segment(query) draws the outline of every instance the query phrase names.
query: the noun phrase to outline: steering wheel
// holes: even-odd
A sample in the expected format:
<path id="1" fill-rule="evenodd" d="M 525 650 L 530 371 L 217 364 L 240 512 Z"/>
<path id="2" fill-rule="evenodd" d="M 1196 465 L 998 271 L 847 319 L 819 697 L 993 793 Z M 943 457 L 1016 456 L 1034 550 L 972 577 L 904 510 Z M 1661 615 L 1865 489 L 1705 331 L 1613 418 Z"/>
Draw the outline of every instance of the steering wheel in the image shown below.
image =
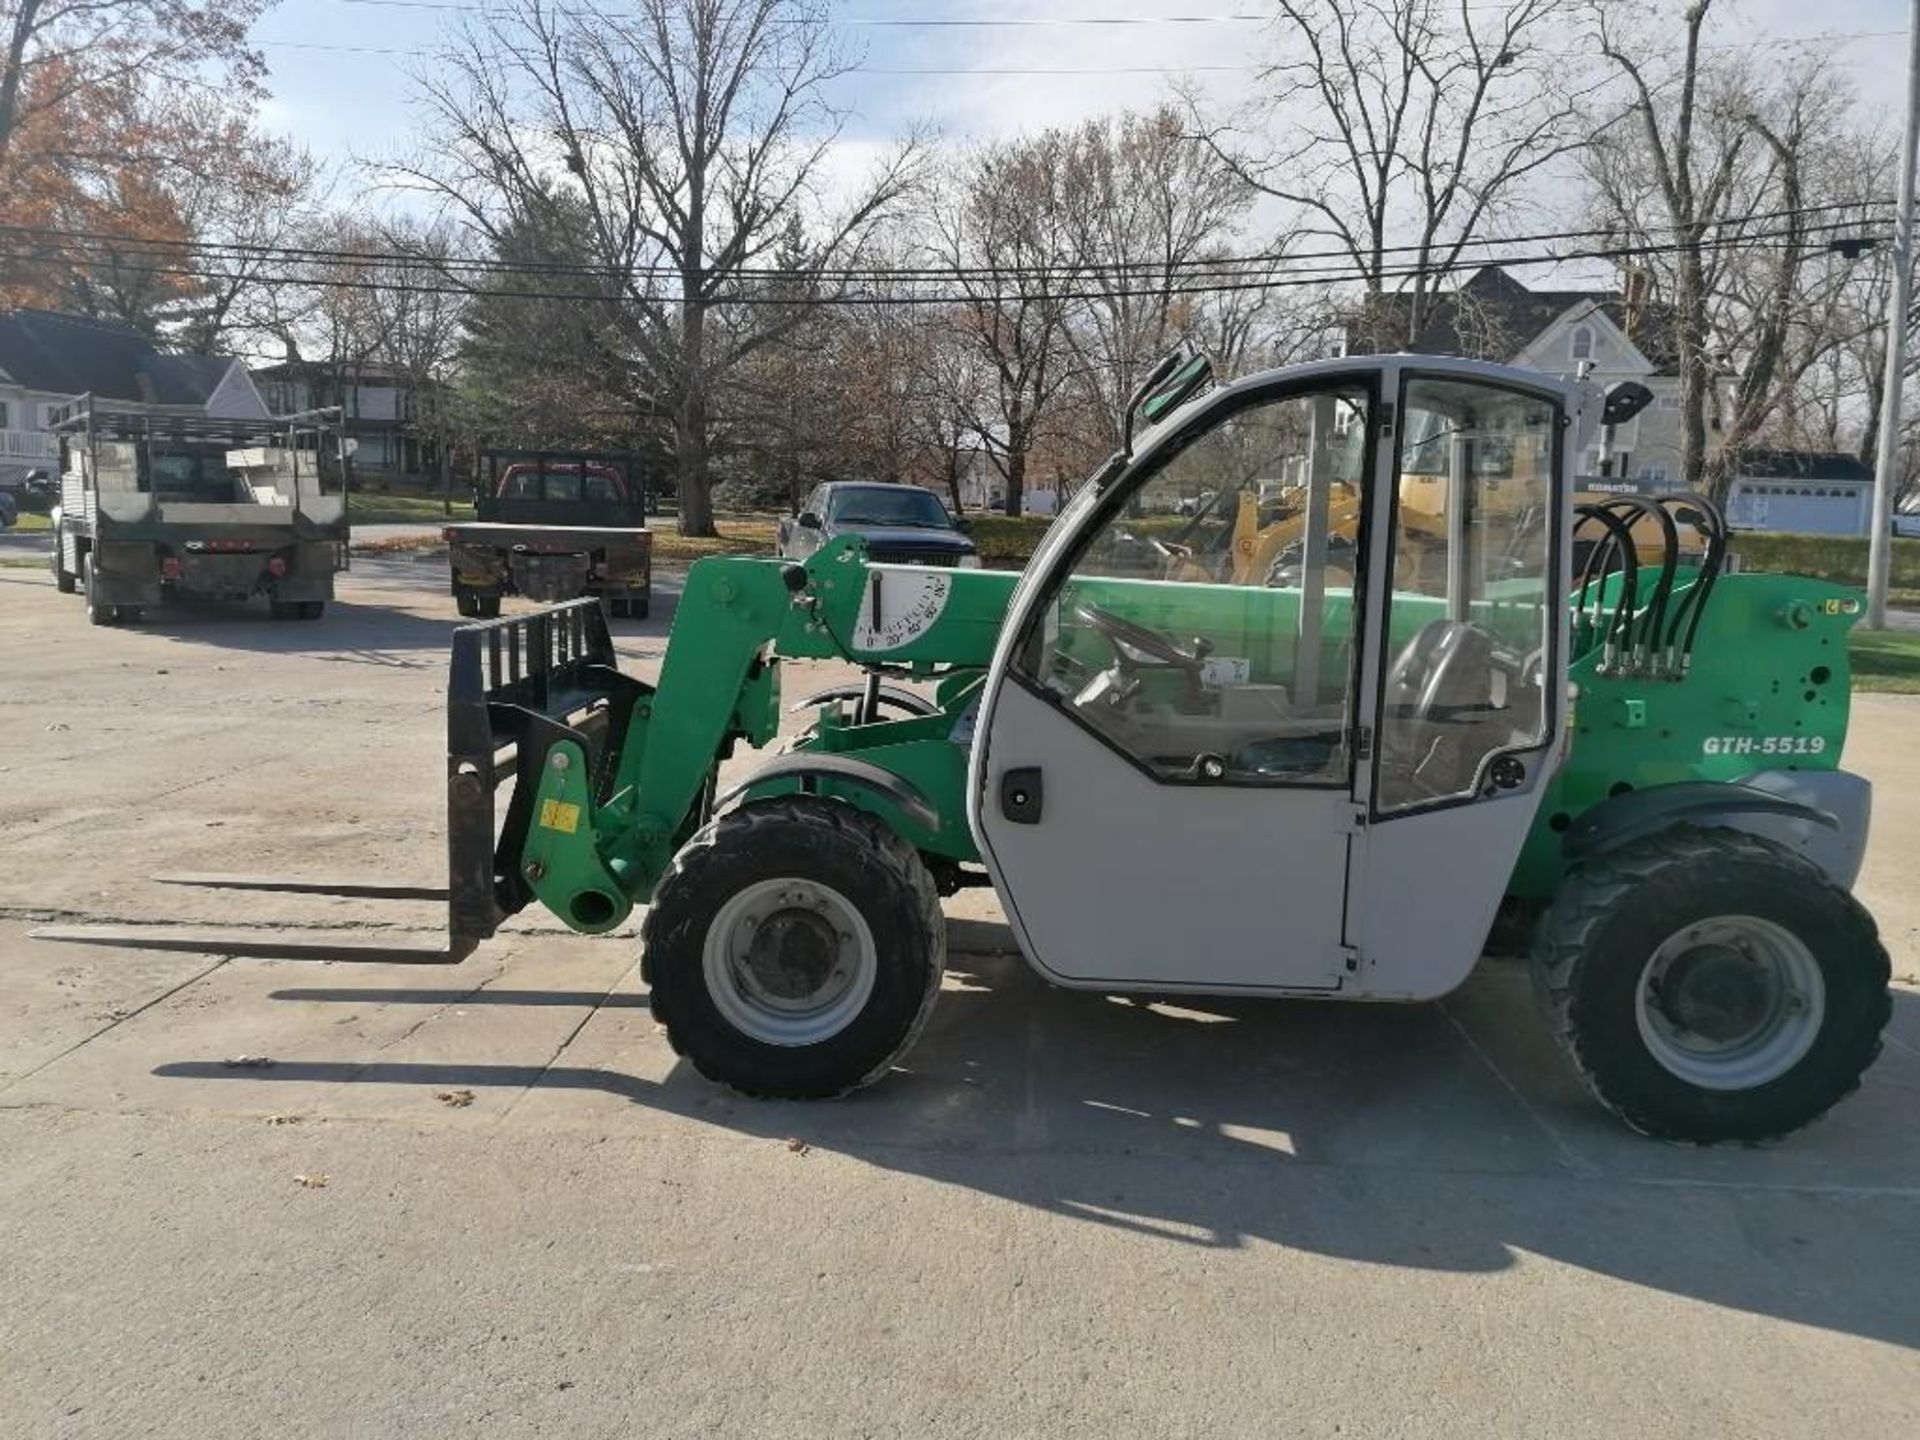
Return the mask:
<path id="1" fill-rule="evenodd" d="M 1475 686 L 1491 672 L 1493 641 L 1486 631 L 1469 623 L 1452 620 L 1436 620 L 1423 627 L 1397 657 L 1387 677 L 1387 702 L 1407 707 L 1403 717 L 1420 723 L 1434 718 L 1437 710 L 1474 703 L 1484 685 Z"/>
<path id="2" fill-rule="evenodd" d="M 1143 660 L 1148 663 L 1185 672 L 1197 681 L 1210 648 L 1204 641 L 1196 641 L 1191 650 L 1183 648 L 1167 636 L 1087 602 L 1079 602 L 1074 609 L 1075 615 L 1102 634 L 1113 644 L 1122 664 L 1137 669 Z"/>

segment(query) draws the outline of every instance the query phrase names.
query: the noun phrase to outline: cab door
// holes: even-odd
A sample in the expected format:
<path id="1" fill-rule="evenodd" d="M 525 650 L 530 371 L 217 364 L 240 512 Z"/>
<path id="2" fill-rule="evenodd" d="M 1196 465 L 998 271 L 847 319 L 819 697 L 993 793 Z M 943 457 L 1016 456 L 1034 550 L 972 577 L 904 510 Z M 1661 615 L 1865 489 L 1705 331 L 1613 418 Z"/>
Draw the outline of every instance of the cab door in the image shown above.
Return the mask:
<path id="1" fill-rule="evenodd" d="M 974 743 L 969 811 L 976 839 L 1028 960 L 1058 982 L 1077 986 L 1325 994 L 1348 982 L 1354 960 L 1345 932 L 1349 877 L 1365 837 L 1356 803 L 1366 608 L 1354 577 L 1365 569 L 1381 370 L 1342 362 L 1218 390 L 1152 437 L 1127 472 L 1060 518 L 1014 595 Z"/>
<path id="2" fill-rule="evenodd" d="M 1367 837 L 1349 878 L 1347 932 L 1355 963 L 1351 988 L 1370 997 L 1415 999 L 1443 995 L 1463 980 L 1478 958 L 1550 778 L 1563 754 L 1569 567 L 1568 393 L 1555 383 L 1504 368 L 1456 362 L 1401 370 L 1394 383 L 1398 417 L 1392 475 L 1376 526 L 1369 650 L 1380 672 L 1367 681 L 1376 703 L 1371 761 L 1357 778 Z"/>

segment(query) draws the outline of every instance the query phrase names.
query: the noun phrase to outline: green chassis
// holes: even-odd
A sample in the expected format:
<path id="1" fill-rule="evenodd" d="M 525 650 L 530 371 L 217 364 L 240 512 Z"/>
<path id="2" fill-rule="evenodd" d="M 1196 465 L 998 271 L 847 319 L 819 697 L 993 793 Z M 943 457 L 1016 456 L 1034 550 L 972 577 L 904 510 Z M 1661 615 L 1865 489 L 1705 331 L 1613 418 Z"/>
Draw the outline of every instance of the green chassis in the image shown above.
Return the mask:
<path id="1" fill-rule="evenodd" d="M 495 861 L 501 915 L 535 897 L 574 930 L 594 934 L 616 927 L 649 898 L 676 850 L 704 820 L 714 798 L 717 769 L 739 740 L 764 748 L 779 729 L 781 659 L 835 659 L 882 666 L 935 686 L 934 714 L 853 724 L 839 703 L 823 705 L 794 752 L 854 758 L 894 776 L 931 804 L 931 813 L 865 782 L 828 774 L 772 774 L 745 784 L 748 795 L 775 795 L 806 787 L 874 813 L 929 857 L 959 863 L 979 859 L 965 815 L 969 747 L 979 696 L 1018 574 L 976 570 L 939 571 L 951 588 L 939 616 L 905 643 L 865 652 L 853 644 L 869 573 L 857 538 L 825 546 L 804 564 L 804 584 L 788 561 L 709 557 L 691 567 L 657 688 L 620 677 L 630 699 L 621 722 L 592 732 L 563 726 L 519 763 L 520 787 Z M 1730 783 L 1765 770 L 1836 770 L 1848 722 L 1847 634 L 1861 610 L 1856 592 L 1799 577 L 1724 575 L 1712 592 L 1685 678 L 1602 672 L 1600 646 L 1577 625 L 1568 676 L 1579 696 L 1568 730 L 1569 753 L 1545 797 L 1507 889 L 1519 899 L 1549 898 L 1567 867 L 1561 837 L 1588 809 L 1623 791 L 1690 781 Z M 1110 609 L 1159 630 L 1209 636 L 1227 653 L 1250 655 L 1256 679 L 1287 673 L 1298 590 L 1080 580 L 1073 587 Z M 1430 616 L 1398 595 L 1389 645 L 1396 648 Z M 1683 568 L 1672 593 L 1676 606 L 1695 578 Z M 1346 666 L 1345 646 L 1328 649 L 1327 665 Z M 1493 600 L 1482 622 L 1500 627 L 1500 604 Z M 1329 594 L 1329 619 L 1337 619 L 1346 597 Z"/>

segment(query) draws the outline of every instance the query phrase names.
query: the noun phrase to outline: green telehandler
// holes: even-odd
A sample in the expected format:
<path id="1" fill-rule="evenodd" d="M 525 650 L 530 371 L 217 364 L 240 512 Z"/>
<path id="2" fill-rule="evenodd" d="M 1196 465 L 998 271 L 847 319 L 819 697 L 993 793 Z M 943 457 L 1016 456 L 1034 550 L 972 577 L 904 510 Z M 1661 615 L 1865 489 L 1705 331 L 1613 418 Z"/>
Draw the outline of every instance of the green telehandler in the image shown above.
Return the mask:
<path id="1" fill-rule="evenodd" d="M 1813 1120 L 1859 1084 L 1889 1016 L 1889 964 L 1870 917 L 1849 893 L 1864 851 L 1871 789 L 1840 766 L 1848 719 L 1847 635 L 1861 608 L 1853 591 L 1799 577 L 1729 573 L 1725 523 L 1704 496 L 1624 496 L 1576 507 L 1572 457 L 1647 399 L 1476 362 L 1413 356 L 1338 358 L 1213 385 L 1205 360 L 1169 356 L 1130 400 L 1126 445 L 1079 490 L 1022 573 L 871 563 L 850 537 L 806 559 L 709 558 L 691 567 L 656 686 L 620 671 L 598 602 L 584 600 L 457 630 L 449 680 L 449 882 L 444 888 L 211 876 L 166 877 L 191 883 L 446 899 L 451 933 L 444 947 L 346 947 L 64 926 L 52 938 L 276 956 L 455 962 L 535 901 L 580 933 L 611 932 L 643 904 L 642 965 L 654 1012 L 676 1049 L 709 1078 L 762 1097 L 834 1097 L 881 1077 L 909 1050 L 939 992 L 946 952 L 940 896 L 991 884 L 1027 960 L 1052 983 L 1098 991 L 1417 1001 L 1443 996 L 1468 976 L 1500 920 L 1529 927 L 1536 988 L 1551 1029 L 1594 1096 L 1640 1132 L 1694 1142 L 1769 1140 Z M 718 777 L 739 743 L 768 748 L 780 727 L 782 664 L 797 659 L 848 661 L 864 678 L 800 702 L 812 719 L 797 741 L 729 788 Z M 1286 567 L 1234 566 L 1231 536 L 1245 495 L 1284 500 L 1299 529 Z"/>

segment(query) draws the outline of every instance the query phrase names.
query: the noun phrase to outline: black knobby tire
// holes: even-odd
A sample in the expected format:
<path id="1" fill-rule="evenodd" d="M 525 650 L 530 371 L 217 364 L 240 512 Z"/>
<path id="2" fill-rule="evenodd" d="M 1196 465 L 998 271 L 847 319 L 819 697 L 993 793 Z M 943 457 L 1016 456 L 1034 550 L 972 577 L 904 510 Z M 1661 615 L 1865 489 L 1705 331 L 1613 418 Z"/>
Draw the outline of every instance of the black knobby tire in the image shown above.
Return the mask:
<path id="1" fill-rule="evenodd" d="M 51 567 L 54 575 L 57 592 L 64 594 L 74 594 L 78 587 L 78 577 L 72 572 L 65 569 L 63 563 L 64 547 L 63 540 L 65 527 L 57 527 L 54 536 L 54 546 L 51 557 Z"/>
<path id="2" fill-rule="evenodd" d="M 323 616 L 326 602 L 318 600 L 299 601 L 299 618 L 303 620 L 312 621 L 318 620 Z"/>
<path id="3" fill-rule="evenodd" d="M 1601 858 L 1571 873 L 1537 928 L 1532 957 L 1534 983 L 1555 1035 L 1591 1093 L 1632 1127 L 1655 1138 L 1704 1144 L 1771 1141 L 1813 1122 L 1854 1090 L 1877 1055 L 1891 1012 L 1889 960 L 1868 912 L 1813 864 L 1778 844 L 1743 832 L 1680 827 Z M 1640 978 L 1663 943 L 1684 930 L 1725 917 L 1749 917 L 1785 930 L 1818 968 L 1823 1009 L 1808 1049 L 1779 1074 L 1743 1089 L 1712 1089 L 1679 1076 L 1654 1054 L 1642 1032 Z"/>
<path id="4" fill-rule="evenodd" d="M 870 1083 L 886 1073 L 914 1042 L 930 1013 L 944 972 L 945 928 L 935 884 L 914 848 L 877 818 L 839 802 L 805 795 L 749 803 L 709 822 L 679 851 L 658 887 L 642 927 L 643 973 L 651 988 L 651 1007 L 674 1049 L 706 1077 L 752 1096 L 797 1099 L 831 1098 Z M 877 962 L 872 988 L 863 1006 L 837 1033 L 813 1043 L 786 1046 L 755 1038 L 727 1019 L 710 988 L 704 957 L 709 931 L 729 899 L 762 882 L 791 878 L 829 887 L 855 905 L 871 932 Z"/>
<path id="5" fill-rule="evenodd" d="M 289 621 L 303 618 L 303 602 L 270 599 L 270 617 L 277 621 Z"/>
<path id="6" fill-rule="evenodd" d="M 92 553 L 82 556 L 82 567 L 81 580 L 89 622 L 96 626 L 114 626 L 120 621 L 119 608 L 97 601 L 94 568 Z"/>
<path id="7" fill-rule="evenodd" d="M 500 613 L 500 598 L 497 594 L 487 595 L 463 590 L 455 593 L 458 613 L 465 618 L 486 619 L 497 618 Z"/>

